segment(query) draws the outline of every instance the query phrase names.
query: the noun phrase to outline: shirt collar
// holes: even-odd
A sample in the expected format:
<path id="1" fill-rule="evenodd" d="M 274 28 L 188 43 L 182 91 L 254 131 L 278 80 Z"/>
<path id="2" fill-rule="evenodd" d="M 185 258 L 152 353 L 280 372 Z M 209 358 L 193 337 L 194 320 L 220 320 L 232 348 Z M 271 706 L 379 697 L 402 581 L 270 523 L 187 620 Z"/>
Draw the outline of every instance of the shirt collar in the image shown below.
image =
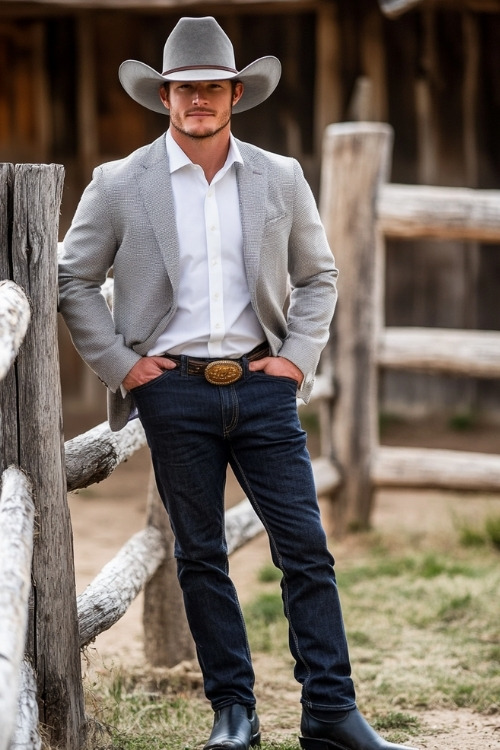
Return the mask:
<path id="1" fill-rule="evenodd" d="M 170 130 L 166 131 L 166 145 L 169 162 L 170 172 L 171 174 L 180 169 L 193 163 L 172 137 Z M 243 164 L 243 160 L 239 149 L 235 139 L 230 133 L 230 142 L 228 154 L 226 161 L 221 171 L 226 171 L 235 163 Z"/>

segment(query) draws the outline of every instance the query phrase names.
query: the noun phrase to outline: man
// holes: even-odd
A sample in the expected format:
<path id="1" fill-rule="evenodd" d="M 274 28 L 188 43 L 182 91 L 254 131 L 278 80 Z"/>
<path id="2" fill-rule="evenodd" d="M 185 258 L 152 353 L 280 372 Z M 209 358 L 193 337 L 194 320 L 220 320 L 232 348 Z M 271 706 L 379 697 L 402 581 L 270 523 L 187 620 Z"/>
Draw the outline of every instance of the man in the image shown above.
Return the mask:
<path id="1" fill-rule="evenodd" d="M 146 431 L 158 487 L 174 532 L 178 574 L 204 680 L 205 693 L 215 711 L 213 729 L 205 749 L 245 750 L 260 743 L 259 721 L 255 710 L 254 677 L 244 624 L 234 587 L 228 575 L 223 500 L 226 470 L 229 463 L 268 532 L 273 561 L 281 570 L 283 599 L 303 708 L 301 746 L 306 750 L 328 747 L 349 750 L 406 750 L 380 738 L 357 711 L 333 565 L 321 524 L 305 437 L 297 417 L 296 395 L 308 398 L 334 310 L 337 272 L 311 192 L 297 162 L 235 140 L 230 131 L 231 116 L 264 102 L 278 84 L 281 68 L 277 58 L 263 57 L 237 72 L 232 44 L 215 20 L 211 18 L 182 18 L 165 43 L 162 74 L 138 61 L 128 60 L 120 67 L 120 79 L 126 91 L 141 105 L 171 116 L 168 133 L 124 159 L 98 167 L 81 201 L 65 241 L 60 271 L 60 306 L 79 352 L 110 389 L 109 418 L 112 429 L 121 429 L 135 407 Z M 113 318 L 99 290 L 111 267 L 114 275 Z"/>

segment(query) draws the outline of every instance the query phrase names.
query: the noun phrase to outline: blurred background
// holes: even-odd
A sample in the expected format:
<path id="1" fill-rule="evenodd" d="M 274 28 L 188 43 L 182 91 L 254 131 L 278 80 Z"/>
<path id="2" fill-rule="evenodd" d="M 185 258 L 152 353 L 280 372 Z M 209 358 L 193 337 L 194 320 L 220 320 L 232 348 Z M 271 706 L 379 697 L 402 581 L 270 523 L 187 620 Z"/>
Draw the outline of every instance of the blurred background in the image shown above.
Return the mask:
<path id="1" fill-rule="evenodd" d="M 233 118 L 234 135 L 262 147 L 298 158 L 318 198 L 323 131 L 328 124 L 343 121 L 379 121 L 391 123 L 395 134 L 391 182 L 499 189 L 500 181 L 500 0 L 284 0 L 187 3 L 163 0 L 59 0 L 36 2 L 1 0 L 0 5 L 0 160 L 10 162 L 61 163 L 66 173 L 60 221 L 60 239 L 64 237 L 81 194 L 96 164 L 121 157 L 158 136 L 168 127 L 168 119 L 136 104 L 122 89 L 116 74 L 121 61 L 134 57 L 161 71 L 163 45 L 169 33 L 182 15 L 214 15 L 232 39 L 239 69 L 262 55 L 275 54 L 283 64 L 283 77 L 275 93 L 260 107 Z M 471 242 L 387 241 L 385 324 L 457 328 L 500 329 L 500 248 Z M 388 371 L 380 375 L 380 406 L 382 421 L 436 418 L 475 420 L 496 424 L 500 415 L 500 391 L 498 382 Z M 78 420 L 77 433 L 105 417 L 105 389 L 78 357 L 61 322 L 61 368 L 65 410 Z"/>

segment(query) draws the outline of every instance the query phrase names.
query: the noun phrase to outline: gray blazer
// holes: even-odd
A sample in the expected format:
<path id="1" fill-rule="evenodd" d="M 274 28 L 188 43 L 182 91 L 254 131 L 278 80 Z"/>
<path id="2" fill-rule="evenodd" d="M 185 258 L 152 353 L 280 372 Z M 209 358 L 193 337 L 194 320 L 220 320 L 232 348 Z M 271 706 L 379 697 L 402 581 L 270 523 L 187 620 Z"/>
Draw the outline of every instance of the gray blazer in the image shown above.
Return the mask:
<path id="1" fill-rule="evenodd" d="M 66 237 L 59 270 L 60 308 L 79 353 L 108 388 L 108 416 L 111 429 L 119 430 L 126 424 L 133 403 L 130 396 L 122 397 L 120 385 L 135 362 L 146 354 L 174 315 L 177 305 L 179 278 L 179 248 L 165 138 L 164 134 L 155 141 L 123 159 L 105 164 L 95 169 L 92 181 L 84 192 Z M 265 332 L 273 355 L 286 357 L 298 366 L 305 376 L 299 394 L 306 402 L 311 390 L 320 354 L 327 340 L 336 300 L 336 269 L 311 191 L 296 160 L 266 152 L 249 144 L 238 142 L 244 164 L 236 166 L 244 244 L 244 261 L 253 308 Z M 113 314 L 109 310 L 100 289 L 112 267 L 114 280 Z"/>

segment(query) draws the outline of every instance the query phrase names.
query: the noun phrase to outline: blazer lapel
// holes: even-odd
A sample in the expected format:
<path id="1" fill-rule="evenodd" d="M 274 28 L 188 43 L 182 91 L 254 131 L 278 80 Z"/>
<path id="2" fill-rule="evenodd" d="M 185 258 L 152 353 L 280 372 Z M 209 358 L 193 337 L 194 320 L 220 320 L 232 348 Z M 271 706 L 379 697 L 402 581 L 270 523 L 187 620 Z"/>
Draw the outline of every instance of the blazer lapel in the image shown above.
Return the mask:
<path id="1" fill-rule="evenodd" d="M 243 236 L 243 249 L 245 266 L 249 288 L 253 301 L 257 281 L 266 212 L 265 200 L 266 188 L 266 167 L 256 162 L 251 151 L 246 148 L 245 144 L 237 141 L 244 163 L 237 165 L 237 176 Z"/>
<path id="2" fill-rule="evenodd" d="M 138 175 L 138 182 L 146 213 L 148 217 L 159 245 L 170 281 L 174 290 L 178 288 L 180 273 L 180 264 L 179 249 L 175 219 L 175 210 L 169 170 L 169 163 L 166 149 L 165 134 L 153 142 L 147 151 L 143 163 L 143 170 Z"/>

